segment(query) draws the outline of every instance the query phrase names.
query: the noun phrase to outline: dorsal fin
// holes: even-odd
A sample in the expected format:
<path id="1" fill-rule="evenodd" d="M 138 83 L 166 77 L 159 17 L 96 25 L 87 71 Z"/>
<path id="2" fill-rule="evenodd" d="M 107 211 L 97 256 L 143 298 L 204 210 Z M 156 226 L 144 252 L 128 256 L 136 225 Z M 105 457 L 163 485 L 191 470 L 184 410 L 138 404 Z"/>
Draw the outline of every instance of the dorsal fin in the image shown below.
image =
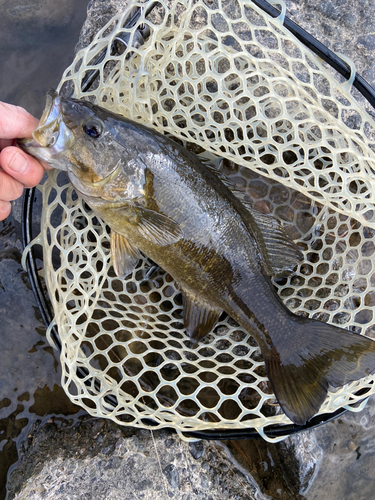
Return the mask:
<path id="1" fill-rule="evenodd" d="M 216 175 L 222 182 L 247 208 L 250 207 L 252 208 L 252 203 L 245 199 L 245 194 L 242 190 L 238 188 L 236 184 L 227 177 L 226 175 L 216 168 L 216 166 L 211 163 L 203 162 L 206 168 Z"/>
<path id="2" fill-rule="evenodd" d="M 261 232 L 268 256 L 271 268 L 268 273 L 272 276 L 276 276 L 292 272 L 294 267 L 303 259 L 303 254 L 299 248 L 283 229 L 282 225 L 271 215 L 262 214 L 251 207 L 246 207 L 254 218 Z"/>
<path id="3" fill-rule="evenodd" d="M 227 177 L 212 164 L 204 162 L 204 165 L 219 178 L 228 189 L 237 197 L 251 214 L 259 228 L 268 254 L 270 267 L 266 268 L 267 273 L 271 276 L 276 276 L 292 272 L 294 267 L 303 259 L 303 254 L 293 240 L 288 236 L 280 222 L 270 214 L 264 214 L 254 209 L 251 203 L 245 199 L 245 193 L 238 188 L 235 183 Z"/>

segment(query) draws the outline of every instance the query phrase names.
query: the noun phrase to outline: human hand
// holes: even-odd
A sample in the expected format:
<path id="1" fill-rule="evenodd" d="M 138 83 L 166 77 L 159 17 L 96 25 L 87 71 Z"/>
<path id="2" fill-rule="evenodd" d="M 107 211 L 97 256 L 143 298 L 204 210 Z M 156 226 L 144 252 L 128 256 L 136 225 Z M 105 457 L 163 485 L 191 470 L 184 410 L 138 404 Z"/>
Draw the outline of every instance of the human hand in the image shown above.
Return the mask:
<path id="1" fill-rule="evenodd" d="M 21 107 L 0 102 L 0 221 L 5 219 L 10 214 L 11 208 L 11 202 L 21 196 L 25 187 L 35 187 L 41 180 L 45 170 L 49 168 L 47 165 L 41 163 L 15 146 L 15 138 L 28 138 L 38 125 L 38 120 Z"/>

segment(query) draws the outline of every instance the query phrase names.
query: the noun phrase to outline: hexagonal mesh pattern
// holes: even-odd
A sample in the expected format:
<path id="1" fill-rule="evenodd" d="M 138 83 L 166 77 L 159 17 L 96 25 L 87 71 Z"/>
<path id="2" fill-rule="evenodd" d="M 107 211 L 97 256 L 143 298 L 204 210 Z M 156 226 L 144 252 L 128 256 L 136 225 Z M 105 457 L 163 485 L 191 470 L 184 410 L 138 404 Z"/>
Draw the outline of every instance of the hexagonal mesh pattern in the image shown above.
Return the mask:
<path id="1" fill-rule="evenodd" d="M 271 19 L 250 2 L 192 2 L 185 0 L 166 5 L 162 1 L 147 21 L 142 17 L 131 31 L 121 28 L 130 10 L 120 15 L 99 32 L 89 47 L 78 53 L 75 61 L 64 75 L 60 87 L 74 88 L 74 96 L 88 99 L 178 137 L 193 150 L 211 159 L 229 176 L 261 212 L 271 212 L 284 223 L 292 223 L 295 239 L 304 251 L 305 259 L 292 276 L 274 282 L 283 301 L 295 312 L 340 325 L 371 336 L 375 299 L 375 279 L 371 259 L 375 249 L 373 205 L 373 154 L 370 141 L 373 124 L 347 91 L 330 76 L 313 56 L 283 28 L 279 21 Z M 183 330 L 181 297 L 172 278 L 161 269 L 153 270 L 153 263 L 143 257 L 135 271 L 124 280 L 117 279 L 111 266 L 107 226 L 91 214 L 91 210 L 78 198 L 63 173 L 51 171 L 43 187 L 42 239 L 44 250 L 45 277 L 62 343 L 63 386 L 70 398 L 94 415 L 111 418 L 119 423 L 137 426 L 172 426 L 179 430 L 254 428 L 261 432 L 269 425 L 289 423 L 270 390 L 259 348 L 252 338 L 227 317 L 222 317 L 212 333 L 198 344 L 192 343 Z M 372 376 L 330 393 L 319 413 L 331 412 L 359 401 L 358 389 L 375 390 Z M 128 49 L 120 56 L 111 56 L 109 48 L 117 32 L 129 32 L 132 41 L 137 25 L 147 23 L 151 34 L 145 45 Z M 90 91 L 81 91 L 81 79 L 92 69 L 100 72 Z M 95 64 L 95 57 L 104 48 L 108 48 L 103 62 Z"/>

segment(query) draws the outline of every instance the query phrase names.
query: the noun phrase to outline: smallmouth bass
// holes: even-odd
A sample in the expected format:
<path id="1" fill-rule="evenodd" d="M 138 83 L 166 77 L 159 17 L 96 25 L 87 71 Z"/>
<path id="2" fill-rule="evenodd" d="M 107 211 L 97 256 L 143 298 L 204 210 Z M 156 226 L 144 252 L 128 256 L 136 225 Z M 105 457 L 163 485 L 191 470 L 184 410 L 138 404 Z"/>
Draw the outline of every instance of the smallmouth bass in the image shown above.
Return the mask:
<path id="1" fill-rule="evenodd" d="M 261 214 L 239 200 L 226 180 L 177 143 L 155 131 L 85 101 L 61 97 L 54 91 L 49 91 L 45 110 L 38 127 L 33 133 L 33 140 L 20 140 L 22 149 L 56 168 L 66 171 L 76 191 L 111 229 L 111 248 L 115 272 L 120 276 L 127 276 L 135 267 L 142 252 L 170 274 L 178 282 L 183 294 L 185 328 L 190 337 L 198 341 L 213 328 L 223 310 L 256 339 L 261 349 L 271 386 L 282 409 L 294 423 L 302 425 L 312 418 L 325 400 L 329 386 L 339 387 L 375 372 L 375 342 L 368 338 L 325 323 L 295 315 L 286 308 L 276 293 L 270 278 L 294 267 L 302 257 L 301 252 L 273 217 Z"/>

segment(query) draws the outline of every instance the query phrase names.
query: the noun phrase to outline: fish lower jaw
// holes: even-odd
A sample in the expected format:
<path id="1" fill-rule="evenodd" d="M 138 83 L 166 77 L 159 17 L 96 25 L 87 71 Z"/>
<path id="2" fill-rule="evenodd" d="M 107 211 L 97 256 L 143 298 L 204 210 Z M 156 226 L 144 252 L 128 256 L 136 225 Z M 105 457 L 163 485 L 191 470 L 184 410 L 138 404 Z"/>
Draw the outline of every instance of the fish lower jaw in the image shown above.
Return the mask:
<path id="1" fill-rule="evenodd" d="M 77 179 L 78 183 L 87 188 L 88 190 L 93 189 L 100 190 L 103 192 L 104 187 L 112 180 L 118 175 L 122 168 L 122 163 L 119 161 L 114 170 L 110 172 L 107 176 L 103 177 L 98 176 L 97 180 L 92 180 L 96 174 L 93 170 L 87 171 L 89 172 L 84 172 L 79 164 L 71 163 L 70 162 L 69 171 L 73 177 Z M 89 180 L 84 179 L 85 175 L 89 177 Z"/>

